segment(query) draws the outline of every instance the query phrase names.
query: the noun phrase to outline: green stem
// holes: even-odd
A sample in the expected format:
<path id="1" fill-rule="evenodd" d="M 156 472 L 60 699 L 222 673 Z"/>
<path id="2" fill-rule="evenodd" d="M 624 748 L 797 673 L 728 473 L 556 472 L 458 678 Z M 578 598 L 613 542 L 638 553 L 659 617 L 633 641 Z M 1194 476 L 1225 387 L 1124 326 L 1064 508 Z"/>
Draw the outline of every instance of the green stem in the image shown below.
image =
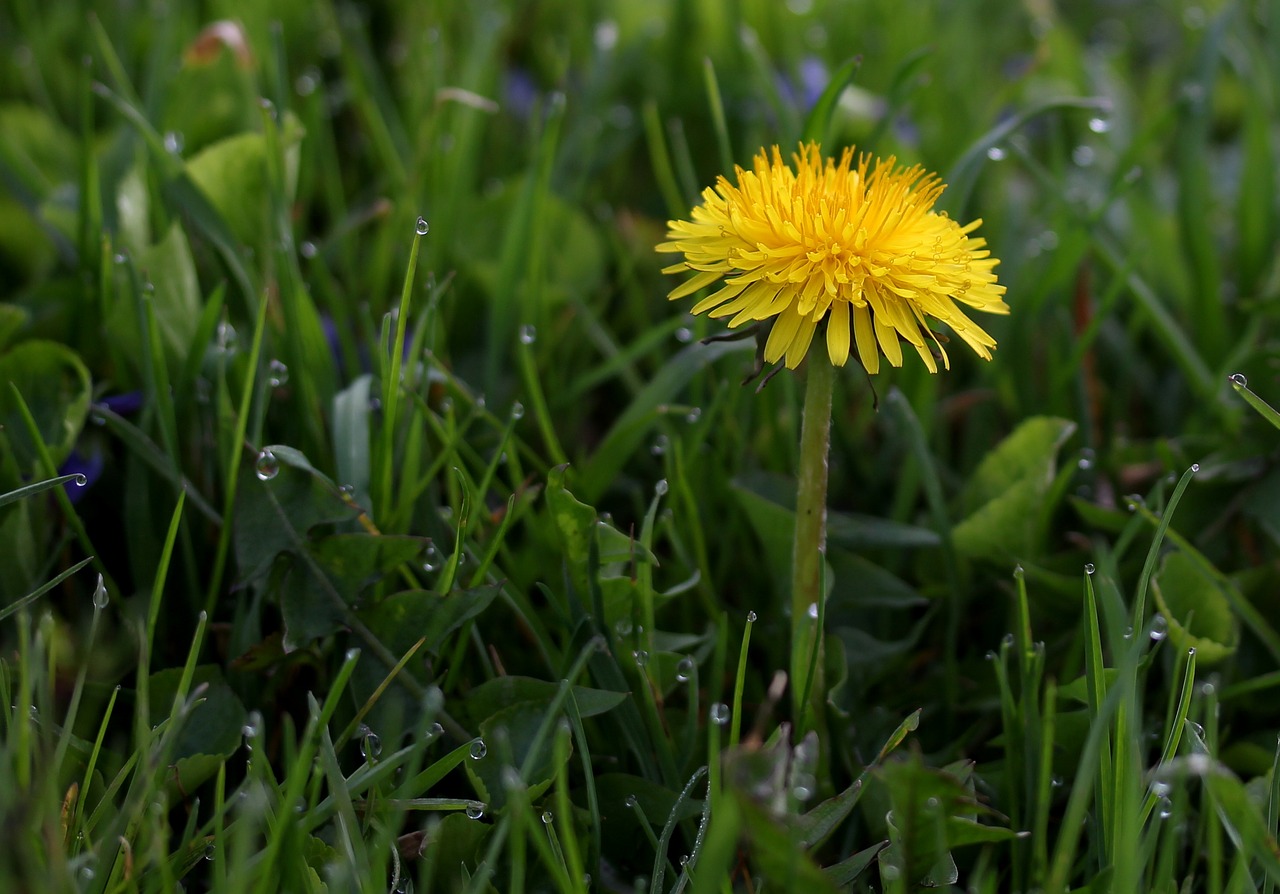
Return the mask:
<path id="1" fill-rule="evenodd" d="M 793 713 L 797 738 L 821 723 L 825 692 L 822 682 L 821 637 L 817 635 L 823 612 L 822 574 L 826 537 L 826 505 L 831 415 L 834 369 L 824 350 L 811 351 L 808 364 L 802 420 L 793 551 L 791 690 L 793 694 Z M 811 615 L 811 605 L 818 608 L 818 622 Z"/>

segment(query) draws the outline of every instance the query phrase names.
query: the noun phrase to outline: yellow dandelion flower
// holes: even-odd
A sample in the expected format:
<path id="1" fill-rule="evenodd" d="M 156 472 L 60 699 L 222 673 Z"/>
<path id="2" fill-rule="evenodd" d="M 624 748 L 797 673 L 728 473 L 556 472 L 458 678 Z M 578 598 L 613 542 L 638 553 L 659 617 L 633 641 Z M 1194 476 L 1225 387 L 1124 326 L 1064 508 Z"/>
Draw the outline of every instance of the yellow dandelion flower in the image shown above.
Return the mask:
<path id="1" fill-rule="evenodd" d="M 944 322 L 980 356 L 989 360 L 996 341 L 966 316 L 959 304 L 990 313 L 1009 313 L 994 271 L 998 262 L 973 233 L 980 219 L 963 226 L 932 208 L 945 184 L 921 167 L 897 168 L 895 158 L 874 161 L 847 148 L 839 160 L 823 159 L 817 144 L 802 145 L 788 166 L 776 146 L 755 156 L 752 171 L 736 168 L 736 186 L 721 176 L 715 187 L 706 189 L 690 220 L 669 221 L 668 241 L 656 246 L 659 252 L 684 254 L 685 261 L 664 268 L 664 273 L 695 271 L 694 276 L 668 294 L 674 301 L 723 280 L 719 289 L 693 306 L 692 313 L 730 319 L 728 327 L 773 319 L 763 355 L 768 363 L 781 361 L 794 370 L 804 358 L 819 324 L 825 319 L 827 350 L 833 365 L 844 366 L 853 346 L 869 374 L 878 372 L 881 352 L 894 367 L 902 365 L 902 340 L 914 347 L 932 373 L 937 371 L 934 350 L 949 369 L 948 356 L 926 318 Z"/>

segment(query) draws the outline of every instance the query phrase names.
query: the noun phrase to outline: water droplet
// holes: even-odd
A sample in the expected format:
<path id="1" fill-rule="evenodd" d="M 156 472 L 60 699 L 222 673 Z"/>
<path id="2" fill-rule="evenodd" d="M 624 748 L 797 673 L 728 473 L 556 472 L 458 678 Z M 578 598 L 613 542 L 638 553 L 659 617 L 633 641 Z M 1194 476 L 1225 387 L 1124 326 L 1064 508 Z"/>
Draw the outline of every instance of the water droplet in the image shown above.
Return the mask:
<path id="1" fill-rule="evenodd" d="M 1126 506 L 1130 512 L 1135 512 L 1140 507 L 1144 505 L 1144 501 L 1142 496 L 1137 494 L 1130 494 L 1125 496 Z"/>
<path id="2" fill-rule="evenodd" d="M 690 409 L 685 418 L 688 423 L 692 424 L 699 421 L 702 411 L 700 407 L 694 407 Z"/>
<path id="3" fill-rule="evenodd" d="M 104 582 L 103 576 L 99 574 L 97 579 L 97 583 L 92 597 L 92 601 L 95 608 L 99 610 L 104 609 L 108 606 L 110 599 L 109 594 Z"/>
<path id="4" fill-rule="evenodd" d="M 80 878 L 85 881 L 89 881 L 95 878 L 95 870 L 89 866 L 82 866 L 79 871 Z"/>
<path id="5" fill-rule="evenodd" d="M 216 330 L 216 345 L 218 350 L 223 353 L 232 353 L 237 349 L 238 337 L 235 328 L 231 323 L 224 320 L 219 323 Z"/>
<path id="6" fill-rule="evenodd" d="M 1151 792 L 1158 797 L 1167 797 L 1171 790 L 1171 786 L 1167 782 L 1160 780 L 1156 780 L 1151 783 L 1150 788 Z"/>
<path id="7" fill-rule="evenodd" d="M 660 456 L 666 453 L 669 446 L 669 440 L 666 434 L 660 434 L 654 441 L 650 448 L 651 455 Z"/>
<path id="8" fill-rule="evenodd" d="M 1166 638 L 1168 626 L 1165 617 L 1158 613 L 1153 616 L 1149 635 L 1152 641 L 1158 642 Z"/>
<path id="9" fill-rule="evenodd" d="M 286 384 L 289 378 L 289 371 L 287 365 L 282 361 L 278 359 L 272 359 L 268 365 L 268 384 L 273 388 L 278 388 Z"/>
<path id="10" fill-rule="evenodd" d="M 629 794 L 625 799 L 624 803 L 626 807 L 633 809 L 638 807 L 638 798 L 633 794 Z"/>
<path id="11" fill-rule="evenodd" d="M 178 132 L 170 131 L 164 134 L 163 139 L 163 143 L 165 150 L 171 154 L 180 154 L 184 146 L 184 139 L 182 134 Z"/>
<path id="12" fill-rule="evenodd" d="M 731 713 L 729 706 L 724 703 L 715 703 L 710 706 L 708 717 L 710 721 L 715 724 L 722 726 L 728 723 Z"/>
<path id="13" fill-rule="evenodd" d="M 1095 150 L 1091 147 L 1086 145 L 1078 145 L 1072 152 L 1072 159 L 1075 164 L 1080 167 L 1087 167 L 1092 165 L 1096 156 Z"/>
<path id="14" fill-rule="evenodd" d="M 618 636 L 623 638 L 628 637 L 633 633 L 634 628 L 631 619 L 627 618 L 622 618 L 615 623 L 615 630 Z"/>
<path id="15" fill-rule="evenodd" d="M 1194 474 L 1200 472 L 1200 465 L 1197 463 L 1193 463 L 1190 468 L 1190 471 Z"/>
<path id="16" fill-rule="evenodd" d="M 1093 467 L 1095 460 L 1095 452 L 1090 448 L 1086 448 L 1082 450 L 1077 463 L 1078 468 L 1082 470 L 1087 470 Z"/>
<path id="17" fill-rule="evenodd" d="M 1052 775 L 1051 778 L 1051 787 L 1058 788 L 1062 787 L 1064 783 L 1064 778 L 1058 775 Z"/>
<path id="18" fill-rule="evenodd" d="M 359 729 L 358 734 L 360 737 L 360 749 L 362 756 L 368 760 L 376 758 L 381 754 L 382 747 L 380 737 L 367 726 L 362 724 Z"/>
<path id="19" fill-rule="evenodd" d="M 478 820 L 482 818 L 484 814 L 485 805 L 481 802 L 473 801 L 466 806 L 466 814 L 469 819 Z"/>
<path id="20" fill-rule="evenodd" d="M 442 725 L 438 722 L 434 722 L 426 731 L 423 738 L 427 741 L 433 741 L 443 735 L 444 731 Z"/>
<path id="21" fill-rule="evenodd" d="M 1206 681 L 1200 685 L 1200 694 L 1205 697 L 1212 697 L 1216 692 L 1216 686 L 1211 682 Z"/>
<path id="22" fill-rule="evenodd" d="M 989 661 L 993 661 L 997 659 L 997 655 L 995 651 L 989 649 L 985 654 L 985 659 Z"/>
<path id="23" fill-rule="evenodd" d="M 899 868 L 891 863 L 885 862 L 880 865 L 880 871 L 882 879 L 889 881 L 895 881 L 899 878 L 900 872 Z"/>
<path id="24" fill-rule="evenodd" d="M 482 739 L 476 739 L 470 746 L 469 754 L 472 760 L 479 760 L 484 758 L 487 754 L 487 746 Z"/>
<path id="25" fill-rule="evenodd" d="M 88 482 L 88 478 L 83 474 L 77 472 L 72 482 L 78 487 L 84 487 Z"/>
<path id="26" fill-rule="evenodd" d="M 515 420 L 521 419 L 525 414 L 525 408 L 522 403 L 517 401 L 512 405 L 511 412 L 511 418 Z"/>
<path id="27" fill-rule="evenodd" d="M 259 454 L 255 462 L 255 473 L 258 478 L 263 481 L 268 481 L 275 478 L 279 472 L 279 462 L 275 455 L 269 450 L 263 450 Z"/>
<path id="28" fill-rule="evenodd" d="M 648 665 L 649 657 L 649 653 L 644 650 L 637 650 L 633 652 L 633 658 L 637 666 L 638 667 L 643 668 Z"/>
<path id="29" fill-rule="evenodd" d="M 686 344 L 692 341 L 693 337 L 693 333 L 692 330 L 686 327 L 680 327 L 675 332 L 675 337 L 678 342 Z"/>
<path id="30" fill-rule="evenodd" d="M 553 813 L 549 810 L 544 810 L 541 816 L 542 823 L 550 825 L 554 819 Z"/>
<path id="31" fill-rule="evenodd" d="M 429 230 L 429 222 L 424 218 L 420 216 L 417 220 L 415 229 L 417 235 L 424 236 L 428 234 Z"/>
<path id="32" fill-rule="evenodd" d="M 1006 633 L 1002 638 L 1001 642 L 1003 647 L 1014 647 L 1016 640 L 1012 633 Z"/>
<path id="33" fill-rule="evenodd" d="M 305 259 L 312 259 L 317 255 L 318 249 L 315 243 L 309 240 L 302 242 L 299 248 L 300 255 Z"/>
<path id="34" fill-rule="evenodd" d="M 1022 580 L 1025 576 L 1025 572 L 1023 567 L 1020 563 L 1014 566 L 1013 574 L 1014 580 Z"/>
<path id="35" fill-rule="evenodd" d="M 1240 388 L 1244 388 L 1248 386 L 1248 381 L 1245 375 L 1241 373 L 1235 373 L 1229 376 L 1229 380 L 1233 386 Z"/>
<path id="36" fill-rule="evenodd" d="M 989 160 L 994 161 L 1000 161 L 1005 159 L 1007 154 L 1004 148 L 997 146 L 988 147 L 986 154 Z"/>
<path id="37" fill-rule="evenodd" d="M 676 669 L 676 680 L 679 682 L 688 682 L 692 676 L 695 670 L 695 663 L 691 657 L 686 656 L 678 662 Z"/>
<path id="38" fill-rule="evenodd" d="M 809 619 L 817 621 L 819 615 L 819 608 L 817 603 L 810 603 L 806 613 Z"/>
<path id="39" fill-rule="evenodd" d="M 667 479 L 660 479 L 655 485 L 654 489 L 656 496 L 663 496 L 667 494 L 669 489 L 669 485 Z"/>
<path id="40" fill-rule="evenodd" d="M 1158 815 L 1160 819 L 1168 819 L 1171 815 L 1172 817 L 1173 809 L 1172 801 L 1166 797 L 1164 798 L 1160 798 L 1158 802 L 1159 806 Z"/>
<path id="41" fill-rule="evenodd" d="M 262 717 L 261 713 L 255 710 L 250 712 L 242 729 L 242 734 L 245 739 L 252 740 L 256 738 L 260 733 L 262 722 Z"/>
<path id="42" fill-rule="evenodd" d="M 1090 118 L 1087 125 L 1091 132 L 1101 134 L 1110 130 L 1111 124 L 1109 120 L 1099 117 Z"/>
<path id="43" fill-rule="evenodd" d="M 1133 630 L 1132 626 L 1127 626 L 1123 634 L 1123 638 L 1126 640 L 1132 639 L 1133 635 Z"/>
<path id="44" fill-rule="evenodd" d="M 522 344 L 530 345 L 536 341 L 537 335 L 536 327 L 530 324 L 525 324 L 520 327 L 519 334 L 519 339 Z"/>
<path id="45" fill-rule="evenodd" d="M 1093 575 L 1096 569 L 1093 563 L 1086 563 L 1084 567 L 1085 573 L 1089 575 Z"/>
<path id="46" fill-rule="evenodd" d="M 211 861 L 215 859 L 216 853 L 216 846 L 212 843 L 208 843 L 204 851 L 204 859 L 207 861 Z"/>

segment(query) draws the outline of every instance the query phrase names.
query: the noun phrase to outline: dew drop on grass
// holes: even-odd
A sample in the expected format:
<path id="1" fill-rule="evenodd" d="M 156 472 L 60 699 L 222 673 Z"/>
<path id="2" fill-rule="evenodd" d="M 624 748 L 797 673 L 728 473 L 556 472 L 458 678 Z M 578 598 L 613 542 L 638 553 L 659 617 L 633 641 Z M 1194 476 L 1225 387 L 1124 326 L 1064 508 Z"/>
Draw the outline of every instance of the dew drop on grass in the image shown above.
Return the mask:
<path id="1" fill-rule="evenodd" d="M 216 855 L 216 846 L 212 843 L 208 843 L 204 851 L 204 859 L 207 861 L 213 861 Z"/>
<path id="2" fill-rule="evenodd" d="M 1004 148 L 997 146 L 990 146 L 987 151 L 986 154 L 989 160 L 994 161 L 1000 161 L 1006 158 L 1007 154 Z"/>
<path id="3" fill-rule="evenodd" d="M 1247 387 L 1248 383 L 1247 377 L 1241 373 L 1234 373 L 1229 376 L 1229 380 L 1234 387 L 1243 388 Z"/>
<path id="4" fill-rule="evenodd" d="M 728 723 L 731 714 L 729 706 L 724 703 L 714 703 L 709 710 L 709 719 L 712 723 L 722 726 Z"/>
<path id="5" fill-rule="evenodd" d="M 1164 639 L 1167 634 L 1167 622 L 1162 614 L 1157 613 L 1153 618 L 1149 635 L 1152 641 L 1158 642 Z"/>
<path id="6" fill-rule="evenodd" d="M 651 455 L 660 456 L 666 453 L 669 446 L 669 438 L 664 434 L 660 434 L 654 441 L 650 448 Z"/>
<path id="7" fill-rule="evenodd" d="M 1021 564 L 1017 564 L 1013 571 L 1013 576 L 1015 580 L 1020 580 L 1024 578 L 1025 572 Z"/>
<path id="8" fill-rule="evenodd" d="M 1156 780 L 1151 783 L 1150 790 L 1157 798 L 1163 798 L 1168 796 L 1171 791 L 1171 786 L 1167 783 L 1160 780 Z"/>
<path id="9" fill-rule="evenodd" d="M 482 818 L 484 814 L 484 803 L 473 801 L 466 806 L 466 814 L 469 819 L 478 820 Z"/>
<path id="10" fill-rule="evenodd" d="M 1087 167 L 1093 164 L 1096 155 L 1095 151 L 1092 147 L 1085 145 L 1078 145 L 1072 152 L 1072 161 L 1079 167 Z"/>
<path id="11" fill-rule="evenodd" d="M 550 810 L 544 810 L 541 816 L 541 820 L 543 823 L 548 825 L 552 823 L 555 818 Z"/>
<path id="12" fill-rule="evenodd" d="M 527 345 L 533 344 L 537 338 L 537 332 L 535 327 L 530 324 L 526 324 L 520 327 L 519 334 L 519 339 L 522 344 Z"/>
<path id="13" fill-rule="evenodd" d="M 424 236 L 429 233 L 429 223 L 424 217 L 418 217 L 415 229 L 417 235 Z"/>
<path id="14" fill-rule="evenodd" d="M 812 603 L 808 606 L 807 613 L 808 617 L 812 620 L 817 620 L 819 616 L 819 609 L 817 603 Z"/>
<path id="15" fill-rule="evenodd" d="M 1093 575 L 1096 569 L 1093 563 L 1085 563 L 1084 570 L 1087 575 Z"/>
<path id="16" fill-rule="evenodd" d="M 289 376 L 289 371 L 287 365 L 282 361 L 278 359 L 272 359 L 268 365 L 268 382 L 271 388 L 278 388 L 288 383 Z"/>
<path id="17" fill-rule="evenodd" d="M 312 259 L 317 255 L 318 251 L 316 244 L 308 240 L 302 242 L 299 248 L 300 255 L 305 259 Z"/>
<path id="18" fill-rule="evenodd" d="M 433 722 L 429 728 L 425 732 L 424 737 L 425 741 L 430 742 L 435 740 L 444 734 L 443 726 L 438 722 Z"/>
<path id="19" fill-rule="evenodd" d="M 654 491 L 657 496 L 663 496 L 667 494 L 669 489 L 669 485 L 666 479 L 660 479 L 655 485 Z"/>
<path id="20" fill-rule="evenodd" d="M 694 673 L 695 666 L 691 657 L 686 656 L 678 662 L 676 669 L 676 680 L 681 683 L 688 682 Z"/>
<path id="21" fill-rule="evenodd" d="M 1159 808 L 1158 814 L 1160 819 L 1167 819 L 1173 815 L 1173 806 L 1171 800 L 1167 798 L 1162 798 L 1158 800 Z"/>
<path id="22" fill-rule="evenodd" d="M 633 794 L 629 794 L 625 799 L 624 803 L 627 808 L 634 809 L 638 807 L 638 798 Z"/>
<path id="23" fill-rule="evenodd" d="M 255 473 L 259 480 L 266 481 L 274 479 L 279 474 L 279 461 L 271 451 L 267 450 L 263 450 L 259 454 L 255 462 Z"/>
<path id="24" fill-rule="evenodd" d="M 638 667 L 643 668 L 648 665 L 649 657 L 649 653 L 644 650 L 637 650 L 633 652 L 633 657 L 637 666 Z"/>
<path id="25" fill-rule="evenodd" d="M 78 487 L 82 487 L 86 486 L 88 479 L 84 474 L 77 473 L 72 482 Z"/>
<path id="26" fill-rule="evenodd" d="M 487 754 L 487 746 L 482 739 L 476 739 L 470 746 L 469 754 L 471 759 L 476 760 L 483 759 Z"/>
<path id="27" fill-rule="evenodd" d="M 525 411 L 523 404 L 519 402 L 515 402 L 512 407 L 511 412 L 511 419 L 518 420 L 524 417 Z"/>
<path id="28" fill-rule="evenodd" d="M 1094 117 L 1089 120 L 1087 126 L 1091 132 L 1100 134 L 1109 131 L 1111 127 L 1111 123 L 1106 119 L 1099 117 Z"/>
<path id="29" fill-rule="evenodd" d="M 380 737 L 375 733 L 366 725 L 361 725 L 358 734 L 360 737 L 360 750 L 363 757 L 367 759 L 377 758 L 381 754 L 382 748 Z"/>
<path id="30" fill-rule="evenodd" d="M 173 131 L 167 131 L 163 137 L 163 143 L 165 150 L 171 154 L 180 154 L 184 146 L 184 139 L 181 133 Z"/>
<path id="31" fill-rule="evenodd" d="M 1087 470 L 1093 467 L 1095 460 L 1095 452 L 1090 448 L 1085 448 L 1081 453 L 1077 463 L 1078 468 L 1082 470 Z"/>
<path id="32" fill-rule="evenodd" d="M 702 411 L 700 407 L 692 407 L 685 417 L 687 422 L 691 424 L 696 423 L 700 418 Z"/>
<path id="33" fill-rule="evenodd" d="M 257 737 L 259 734 L 262 722 L 262 715 L 257 711 L 251 711 L 246 721 L 242 728 L 242 735 L 247 739 L 251 740 Z"/>
<path id="34" fill-rule="evenodd" d="M 1013 633 L 1006 633 L 1002 639 L 1002 646 L 1007 647 L 1013 647 L 1016 641 Z"/>
<path id="35" fill-rule="evenodd" d="M 1193 463 L 1190 467 L 1190 471 L 1194 474 L 1200 472 L 1200 465 L 1197 463 Z"/>
<path id="36" fill-rule="evenodd" d="M 100 573 L 97 579 L 97 583 L 92 598 L 94 608 L 100 610 L 106 608 L 110 600 L 109 594 L 104 582 L 103 577 Z"/>
<path id="37" fill-rule="evenodd" d="M 686 344 L 692 341 L 693 337 L 693 331 L 686 327 L 681 327 L 676 330 L 675 335 L 676 340 L 681 343 Z"/>
<path id="38" fill-rule="evenodd" d="M 615 631 L 619 637 L 627 637 L 631 635 L 634 629 L 632 621 L 627 618 L 622 618 L 615 623 Z"/>
<path id="39" fill-rule="evenodd" d="M 747 613 L 746 619 L 748 623 L 754 623 L 758 618 L 757 614 L 753 609 Z"/>

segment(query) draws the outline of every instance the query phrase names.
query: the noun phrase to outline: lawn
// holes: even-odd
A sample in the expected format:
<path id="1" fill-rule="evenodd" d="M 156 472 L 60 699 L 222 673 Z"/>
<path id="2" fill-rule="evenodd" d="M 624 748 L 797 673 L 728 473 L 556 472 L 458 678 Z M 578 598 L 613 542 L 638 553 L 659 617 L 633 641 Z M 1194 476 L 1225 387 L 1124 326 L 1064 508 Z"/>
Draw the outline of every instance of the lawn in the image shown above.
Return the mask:
<path id="1" fill-rule="evenodd" d="M 60 892 L 914 892 L 1269 892 L 1280 884 L 1280 413 L 1280 115 L 1280 1 L 1054 2 L 1047 0 L 485 0 L 9 2 L 0 14 L 0 891 Z"/>

